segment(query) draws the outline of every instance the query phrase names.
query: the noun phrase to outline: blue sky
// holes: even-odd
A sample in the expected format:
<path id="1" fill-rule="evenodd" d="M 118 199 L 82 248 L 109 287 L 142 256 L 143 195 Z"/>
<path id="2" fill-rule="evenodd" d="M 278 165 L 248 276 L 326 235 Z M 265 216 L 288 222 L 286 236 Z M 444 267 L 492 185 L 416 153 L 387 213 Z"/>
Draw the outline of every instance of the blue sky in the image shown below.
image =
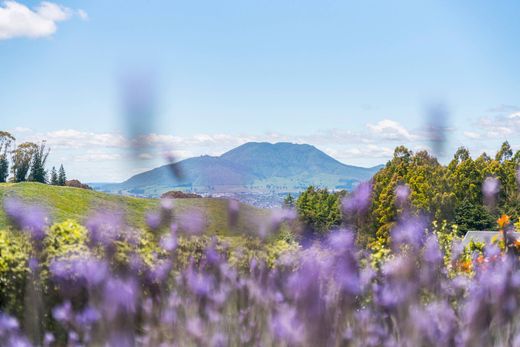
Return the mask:
<path id="1" fill-rule="evenodd" d="M 58 1 L 51 3 L 20 0 L 16 2 L 0 2 L 0 128 L 14 132 L 19 141 L 46 139 L 52 148 L 50 164 L 64 163 L 71 176 L 87 181 L 120 181 L 133 173 L 159 165 L 167 152 L 179 158 L 203 154 L 219 154 L 245 141 L 285 141 L 310 143 L 346 163 L 367 166 L 386 162 L 396 144 L 404 144 L 414 149 L 431 147 L 428 125 L 436 120 L 435 116 L 427 117 L 429 109 L 439 104 L 445 109 L 446 153 L 452 153 L 457 146 L 465 145 L 476 155 L 483 151 L 494 153 L 501 141 L 508 139 L 516 150 L 520 148 L 520 74 L 516 73 L 520 59 L 520 24 L 518 17 L 520 2 L 514 1 L 228 1 Z M 129 163 L 129 139 L 135 134 L 128 131 L 126 111 L 135 98 L 140 99 L 150 111 L 140 114 L 140 132 L 147 146 Z"/>

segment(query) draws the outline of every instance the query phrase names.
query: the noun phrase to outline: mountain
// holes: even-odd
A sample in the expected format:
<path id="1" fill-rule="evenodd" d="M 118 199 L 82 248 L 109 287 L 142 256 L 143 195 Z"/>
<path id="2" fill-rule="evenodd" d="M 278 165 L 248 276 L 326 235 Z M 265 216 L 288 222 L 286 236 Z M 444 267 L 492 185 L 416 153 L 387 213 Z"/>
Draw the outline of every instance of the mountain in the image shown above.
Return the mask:
<path id="1" fill-rule="evenodd" d="M 281 142 L 275 144 L 264 142 L 260 143 L 250 142 L 233 149 L 217 157 L 209 156 L 203 156 L 186 159 L 176 163 L 163 166 L 138 174 L 119 184 L 101 185 L 92 185 L 96 189 L 116 193 L 141 195 L 155 197 L 169 190 L 185 190 L 209 194 L 244 193 L 298 192 L 310 185 L 325 187 L 331 189 L 345 189 L 350 190 L 360 182 L 370 179 L 382 166 L 367 168 L 347 165 L 340 162 L 311 145 Z M 180 171 L 182 178 L 176 178 L 173 171 Z"/>

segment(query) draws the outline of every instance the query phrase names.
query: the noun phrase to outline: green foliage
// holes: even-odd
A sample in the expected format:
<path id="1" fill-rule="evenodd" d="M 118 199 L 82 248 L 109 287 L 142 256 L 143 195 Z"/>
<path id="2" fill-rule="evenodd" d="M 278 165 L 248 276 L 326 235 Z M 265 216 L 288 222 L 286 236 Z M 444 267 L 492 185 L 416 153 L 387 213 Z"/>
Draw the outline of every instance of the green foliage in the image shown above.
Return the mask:
<path id="1" fill-rule="evenodd" d="M 340 210 L 342 193 L 336 193 L 330 192 L 326 189 L 315 188 L 311 186 L 299 196 L 296 202 L 296 208 L 301 221 L 318 233 L 323 234 L 331 229 L 340 225 L 342 221 L 341 208 Z"/>
<path id="2" fill-rule="evenodd" d="M 28 262 L 30 251 L 30 244 L 27 238 L 21 233 L 9 230 L 0 230 L 0 304 L 2 309 L 8 312 L 19 316 L 22 308 L 25 288 L 26 278 L 30 271 L 28 267 Z"/>
<path id="3" fill-rule="evenodd" d="M 289 208 L 291 208 L 295 206 L 295 200 L 293 196 L 289 193 L 284 199 L 284 207 Z"/>
<path id="4" fill-rule="evenodd" d="M 13 178 L 15 182 L 21 182 L 26 181 L 29 171 L 34 153 L 37 151 L 38 147 L 36 144 L 29 142 L 25 142 L 18 146 L 12 153 L 12 164 Z"/>
<path id="5" fill-rule="evenodd" d="M 516 171 L 520 164 L 520 151 L 514 153 L 506 141 L 493 159 L 484 153 L 474 160 L 467 149 L 462 147 L 457 150 L 451 162 L 446 166 L 442 165 L 425 151 L 413 152 L 402 146 L 396 148 L 393 158 L 374 177 L 372 209 L 369 214 L 370 226 L 366 231 L 369 237 L 388 240 L 389 231 L 405 207 L 408 213 L 416 214 L 420 211 L 425 212 L 439 223 L 446 220 L 448 224 L 459 224 L 459 234 L 469 230 L 485 230 L 493 227 L 498 216 L 505 213 L 515 219 L 520 218 L 520 191 L 516 177 Z M 482 185 L 487 176 L 495 176 L 500 182 L 500 192 L 496 200 L 496 206 L 485 207 L 483 202 Z M 404 207 L 396 204 L 395 188 L 400 184 L 406 184 L 410 187 L 411 193 L 408 204 Z"/>
<path id="6" fill-rule="evenodd" d="M 47 172 L 45 168 L 46 161 L 50 151 L 46 146 L 45 142 L 42 142 L 36 149 L 33 154 L 31 163 L 30 180 L 41 183 L 47 183 Z"/>
<path id="7" fill-rule="evenodd" d="M 470 199 L 465 199 L 456 206 L 455 213 L 454 222 L 459 226 L 459 230 L 464 233 L 469 230 L 488 230 L 494 227 L 496 223 L 492 215 L 486 210 L 482 204 L 477 204 L 471 203 Z"/>
<path id="8" fill-rule="evenodd" d="M 53 185 L 58 185 L 58 176 L 55 167 L 53 166 L 51 171 L 50 184 Z"/>
<path id="9" fill-rule="evenodd" d="M 4 156 L 0 155 L 0 183 L 6 182 L 9 172 L 9 163 L 6 157 L 7 156 Z"/>
<path id="10" fill-rule="evenodd" d="M 9 132 L 0 131 L 0 182 L 6 182 L 9 173 L 9 169 L 8 154 L 10 150 L 12 144 L 14 143 L 15 139 Z"/>
<path id="11" fill-rule="evenodd" d="M 48 233 L 44 241 L 44 257 L 47 261 L 51 261 L 56 258 L 77 256 L 80 255 L 84 255 L 88 253 L 88 248 L 86 244 L 87 240 L 87 230 L 74 220 L 66 220 L 66 221 L 52 225 L 49 229 Z"/>
<path id="12" fill-rule="evenodd" d="M 67 180 L 65 171 L 63 165 L 60 165 L 57 182 L 59 186 L 65 186 L 66 180 Z"/>

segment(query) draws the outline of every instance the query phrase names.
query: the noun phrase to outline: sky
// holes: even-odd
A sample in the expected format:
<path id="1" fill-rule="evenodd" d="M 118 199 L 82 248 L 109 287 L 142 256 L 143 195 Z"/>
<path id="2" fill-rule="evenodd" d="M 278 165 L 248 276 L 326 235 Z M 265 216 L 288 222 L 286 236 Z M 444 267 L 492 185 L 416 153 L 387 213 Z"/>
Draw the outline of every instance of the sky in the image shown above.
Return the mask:
<path id="1" fill-rule="evenodd" d="M 217 155 L 248 141 L 310 143 L 348 165 L 372 166 L 389 161 L 396 146 L 403 144 L 414 150 L 429 149 L 445 163 L 459 146 L 467 146 L 475 157 L 484 151 L 493 154 L 505 139 L 516 150 L 520 149 L 520 78 L 518 71 L 520 26 L 518 1 L 330 1 L 278 0 L 268 1 L 82 0 L 49 2 L 0 0 L 0 130 L 10 131 L 20 142 L 45 140 L 51 149 L 48 166 L 64 164 L 69 176 L 87 182 L 117 182 L 166 162 L 204 154 Z M 445 146 L 434 146 L 440 135 Z"/>

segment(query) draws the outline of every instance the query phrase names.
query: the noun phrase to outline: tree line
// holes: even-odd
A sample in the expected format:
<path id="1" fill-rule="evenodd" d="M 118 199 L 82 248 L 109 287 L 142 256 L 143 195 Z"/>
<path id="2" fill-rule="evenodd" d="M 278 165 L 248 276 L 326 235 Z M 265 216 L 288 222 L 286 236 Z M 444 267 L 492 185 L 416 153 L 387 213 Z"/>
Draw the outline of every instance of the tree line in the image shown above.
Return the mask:
<path id="1" fill-rule="evenodd" d="M 467 148 L 460 146 L 447 166 L 440 164 L 437 159 L 424 150 L 415 152 L 403 146 L 396 147 L 393 157 L 372 179 L 370 183 L 371 203 L 363 219 L 354 221 L 363 235 L 357 235 L 367 240 L 380 240 L 387 243 L 389 237 L 389 232 L 398 221 L 403 212 L 417 215 L 424 214 L 434 221 L 457 225 L 461 235 L 469 230 L 492 230 L 496 228 L 496 220 L 501 214 L 506 214 L 516 222 L 520 217 L 520 150 L 514 151 L 506 140 L 493 158 L 484 152 L 474 160 Z M 310 187 L 295 200 L 292 196 L 286 200 L 286 205 L 294 205 L 302 221 L 316 232 L 321 233 L 344 224 L 346 217 L 341 208 L 341 202 L 347 192 L 332 192 L 314 187 Z M 483 189 L 487 180 L 491 180 L 492 189 L 497 189 L 492 201 L 486 201 L 486 195 Z M 400 191 L 407 191 L 406 201 L 401 201 Z"/>
<path id="2" fill-rule="evenodd" d="M 47 159 L 50 153 L 50 149 L 44 140 L 38 144 L 31 142 L 25 142 L 17 146 L 15 137 L 7 131 L 0 131 L 0 183 L 5 182 L 19 182 L 30 181 L 64 186 L 67 180 L 66 173 L 62 164 L 57 172 L 54 166 L 50 173 L 46 170 L 46 165 Z"/>

